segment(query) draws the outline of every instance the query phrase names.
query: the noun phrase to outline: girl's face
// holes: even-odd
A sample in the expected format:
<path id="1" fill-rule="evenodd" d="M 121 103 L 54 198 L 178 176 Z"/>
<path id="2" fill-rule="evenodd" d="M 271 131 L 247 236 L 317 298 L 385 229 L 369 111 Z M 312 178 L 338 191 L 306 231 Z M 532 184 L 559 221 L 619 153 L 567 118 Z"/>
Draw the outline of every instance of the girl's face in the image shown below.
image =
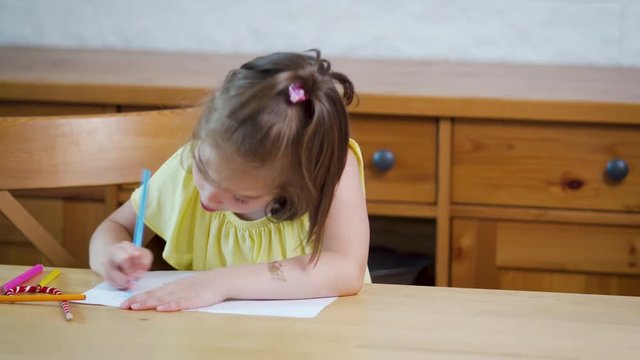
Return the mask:
<path id="1" fill-rule="evenodd" d="M 236 157 L 216 152 L 208 146 L 201 144 L 195 150 L 192 168 L 193 179 L 200 195 L 201 207 L 206 211 L 230 211 L 246 220 L 255 220 L 266 216 L 265 211 L 266 207 L 272 200 L 274 196 L 271 184 L 265 172 L 257 170 L 253 167 L 248 166 Z"/>

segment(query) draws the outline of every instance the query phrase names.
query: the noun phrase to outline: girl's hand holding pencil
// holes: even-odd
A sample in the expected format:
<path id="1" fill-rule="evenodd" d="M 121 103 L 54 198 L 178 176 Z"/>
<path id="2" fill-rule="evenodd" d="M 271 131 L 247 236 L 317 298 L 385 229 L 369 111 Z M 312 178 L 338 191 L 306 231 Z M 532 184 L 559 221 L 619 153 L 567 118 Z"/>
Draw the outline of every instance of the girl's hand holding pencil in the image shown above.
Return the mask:
<path id="1" fill-rule="evenodd" d="M 136 218 L 133 234 L 132 242 L 124 241 L 114 244 L 108 247 L 105 258 L 102 263 L 98 272 L 105 280 L 109 284 L 118 289 L 127 289 L 131 287 L 134 281 L 138 279 L 147 271 L 151 268 L 153 257 L 152 252 L 142 246 L 142 240 L 144 228 L 144 222 L 148 184 L 151 174 L 149 170 L 145 169 L 142 174 L 142 197 Z"/>
<path id="2" fill-rule="evenodd" d="M 144 273 L 150 269 L 153 258 L 151 251 L 143 247 L 134 246 L 130 241 L 123 241 L 110 247 L 110 251 L 104 271 L 102 275 L 109 284 L 119 289 L 128 289 L 134 281 L 140 278 Z"/>

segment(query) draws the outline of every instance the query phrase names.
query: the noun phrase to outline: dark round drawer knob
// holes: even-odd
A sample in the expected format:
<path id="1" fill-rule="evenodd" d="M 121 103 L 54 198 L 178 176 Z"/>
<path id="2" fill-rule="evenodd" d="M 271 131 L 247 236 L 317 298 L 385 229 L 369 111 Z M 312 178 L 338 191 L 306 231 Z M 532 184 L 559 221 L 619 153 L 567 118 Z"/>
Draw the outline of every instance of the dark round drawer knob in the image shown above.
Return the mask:
<path id="1" fill-rule="evenodd" d="M 374 167 L 377 169 L 384 172 L 390 170 L 394 166 L 395 162 L 395 158 L 394 153 L 389 150 L 383 149 L 381 150 L 377 150 L 373 155 L 372 159 Z"/>
<path id="2" fill-rule="evenodd" d="M 610 160 L 609 160 L 606 166 L 605 172 L 608 178 L 614 181 L 621 181 L 627 176 L 629 171 L 627 162 L 622 159 L 615 158 Z"/>

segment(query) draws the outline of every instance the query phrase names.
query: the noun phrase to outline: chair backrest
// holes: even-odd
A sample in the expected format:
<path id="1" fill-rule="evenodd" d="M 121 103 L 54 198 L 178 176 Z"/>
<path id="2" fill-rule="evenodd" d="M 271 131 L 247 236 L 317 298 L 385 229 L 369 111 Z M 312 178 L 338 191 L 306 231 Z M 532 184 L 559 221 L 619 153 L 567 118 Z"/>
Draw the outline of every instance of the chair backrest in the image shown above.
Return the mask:
<path id="1" fill-rule="evenodd" d="M 139 182 L 142 168 L 156 169 L 174 152 L 188 140 L 201 108 L 93 115 L 44 117 L 5 117 L 0 119 L 0 190 L 35 189 L 105 185 Z"/>
<path id="2" fill-rule="evenodd" d="M 0 210 L 53 264 L 61 266 L 75 266 L 77 262 L 20 204 L 8 190 L 45 189 L 139 183 L 142 169 L 146 168 L 154 171 L 181 146 L 186 144 L 201 112 L 201 108 L 110 114 L 43 117 L 0 117 Z"/>

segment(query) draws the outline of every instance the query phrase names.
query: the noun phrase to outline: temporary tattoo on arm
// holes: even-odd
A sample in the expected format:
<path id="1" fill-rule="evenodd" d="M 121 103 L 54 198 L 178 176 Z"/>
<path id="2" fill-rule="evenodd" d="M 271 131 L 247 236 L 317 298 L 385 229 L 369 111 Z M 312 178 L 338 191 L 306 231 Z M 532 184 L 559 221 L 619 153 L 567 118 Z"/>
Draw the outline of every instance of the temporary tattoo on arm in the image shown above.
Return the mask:
<path id="1" fill-rule="evenodd" d="M 269 263 L 268 264 L 268 270 L 274 280 L 285 282 L 286 282 L 286 279 L 283 272 L 282 267 L 282 262 L 280 261 L 274 261 Z"/>

